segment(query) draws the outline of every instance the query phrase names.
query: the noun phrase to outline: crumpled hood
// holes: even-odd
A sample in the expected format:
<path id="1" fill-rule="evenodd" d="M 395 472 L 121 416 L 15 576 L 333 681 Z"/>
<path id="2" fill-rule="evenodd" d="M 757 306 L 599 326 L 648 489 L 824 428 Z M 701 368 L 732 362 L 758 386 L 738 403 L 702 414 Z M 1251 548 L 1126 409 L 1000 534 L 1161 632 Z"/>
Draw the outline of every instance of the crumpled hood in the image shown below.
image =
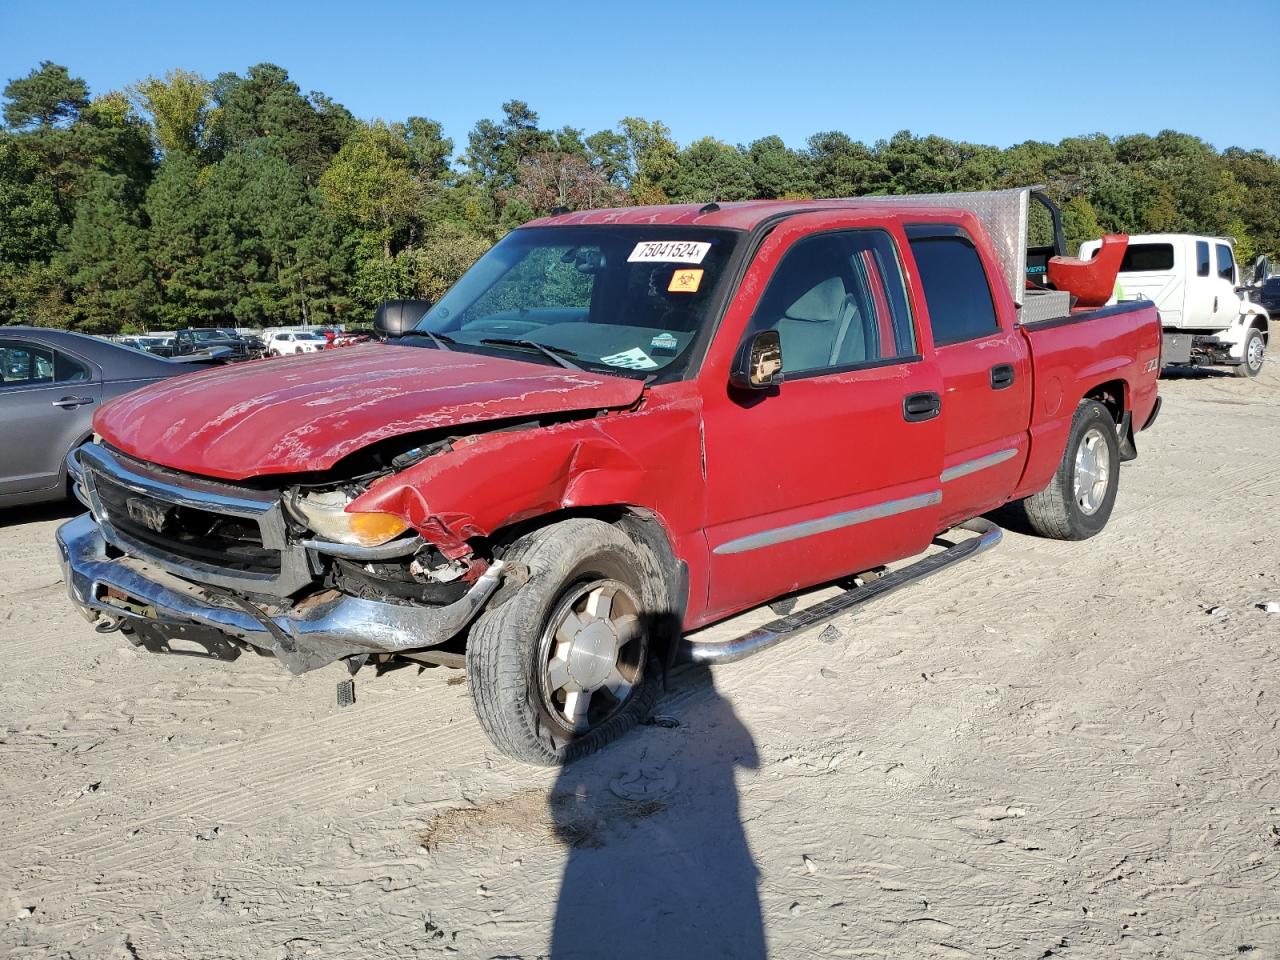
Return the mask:
<path id="1" fill-rule="evenodd" d="M 506 418 L 629 406 L 639 398 L 644 385 L 638 380 L 471 353 L 379 344 L 366 345 L 211 369 L 148 386 L 104 406 L 94 418 L 94 429 L 106 442 L 136 458 L 194 474 L 238 481 L 258 475 L 317 471 L 329 468 L 345 456 L 379 440 L 414 432 Z"/>

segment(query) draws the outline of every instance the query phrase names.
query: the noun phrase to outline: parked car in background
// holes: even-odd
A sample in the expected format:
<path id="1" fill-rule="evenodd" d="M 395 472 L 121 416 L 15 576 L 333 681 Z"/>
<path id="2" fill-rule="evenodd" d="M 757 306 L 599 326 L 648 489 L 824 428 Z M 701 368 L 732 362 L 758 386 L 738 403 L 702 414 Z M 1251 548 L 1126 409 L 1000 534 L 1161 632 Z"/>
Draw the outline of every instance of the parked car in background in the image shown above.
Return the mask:
<path id="1" fill-rule="evenodd" d="M 291 331 L 282 331 L 271 334 L 266 344 L 266 355 L 277 357 L 322 351 L 329 343 L 329 339 L 320 333 L 307 331 L 298 332 Z"/>
<path id="2" fill-rule="evenodd" d="M 60 330 L 14 326 L 0 328 L 0 507 L 57 499 L 67 495 L 66 458 L 69 451 L 90 439 L 92 413 L 102 403 L 137 388 L 193 370 L 193 364 L 171 361 L 102 339 Z"/>
<path id="3" fill-rule="evenodd" d="M 1257 302 L 1272 315 L 1280 314 L 1280 274 L 1263 280 L 1256 290 Z"/>
<path id="4" fill-rule="evenodd" d="M 172 355 L 176 357 L 206 354 L 222 362 L 230 362 L 249 359 L 261 355 L 260 350 L 256 350 L 250 340 L 227 328 L 189 328 L 177 331 L 174 335 L 173 351 Z"/>
<path id="5" fill-rule="evenodd" d="M 464 667 L 480 725 L 503 753 L 539 764 L 563 763 L 592 751 L 649 714 L 664 665 L 679 657 L 705 663 L 736 661 L 996 544 L 1001 530 L 981 515 L 1019 500 L 1033 529 L 1050 538 L 1084 540 L 1108 524 L 1125 462 L 1158 412 L 1159 318 L 1151 302 L 1073 311 L 1071 288 L 1026 290 L 1026 190 L 981 194 L 613 209 L 553 216 L 508 233 L 432 308 L 378 311 L 385 341 L 299 358 L 286 373 L 275 364 L 154 387 L 102 409 L 94 423 L 102 441 L 78 450 L 71 465 L 93 511 L 57 532 L 70 597 L 104 632 L 121 628 L 136 644 L 165 653 L 173 636 L 230 659 L 247 646 L 272 653 L 294 673 L 342 660 L 350 671 L 395 660 Z M 848 591 L 731 639 L 688 638 L 684 633 L 798 590 L 835 581 Z M 964 523 L 947 548 L 863 585 L 854 576 L 927 551 L 941 533 Z M 1106 297 L 1115 280 L 1071 266 Z"/>
<path id="6" fill-rule="evenodd" d="M 1239 289 L 1240 273 L 1234 257 L 1234 241 L 1229 238 L 1172 234 L 1131 235 L 1118 274 L 1119 295 L 1122 300 L 1144 299 L 1153 302 L 1159 310 L 1163 326 L 1163 364 L 1230 365 L 1239 376 L 1254 377 L 1262 370 L 1269 333 L 1269 315 L 1267 309 L 1243 296 Z M 1080 258 L 1089 259 L 1102 247 L 1099 239 L 1081 244 Z"/>
<path id="7" fill-rule="evenodd" d="M 254 333 L 241 333 L 240 336 L 245 341 L 248 354 L 250 358 L 260 358 L 266 355 L 266 350 L 265 339 L 263 335 Z"/>
<path id="8" fill-rule="evenodd" d="M 125 346 L 158 356 L 168 357 L 173 355 L 173 340 L 169 337 L 146 335 L 120 337 L 118 342 Z"/>
<path id="9" fill-rule="evenodd" d="M 379 338 L 378 332 L 373 327 L 353 327 L 339 333 L 328 343 L 327 348 L 346 347 L 368 342 Z"/>

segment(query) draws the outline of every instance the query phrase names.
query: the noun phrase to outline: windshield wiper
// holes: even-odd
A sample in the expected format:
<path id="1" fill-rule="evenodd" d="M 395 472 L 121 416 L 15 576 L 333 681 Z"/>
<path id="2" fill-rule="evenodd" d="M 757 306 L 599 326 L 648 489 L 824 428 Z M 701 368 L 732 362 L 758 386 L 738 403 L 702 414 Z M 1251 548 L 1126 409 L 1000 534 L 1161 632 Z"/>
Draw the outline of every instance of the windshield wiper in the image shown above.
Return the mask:
<path id="1" fill-rule="evenodd" d="M 401 339 L 408 337 L 424 337 L 430 340 L 437 349 L 448 351 L 452 349 L 450 345 L 456 343 L 454 339 L 446 335 L 441 335 L 430 331 L 422 330 L 416 330 L 404 335 Z"/>
<path id="2" fill-rule="evenodd" d="M 478 342 L 485 344 L 512 346 L 533 348 L 543 353 L 564 368 L 582 371 L 582 367 L 567 358 L 580 356 L 573 351 L 565 348 L 552 348 L 531 339 L 517 338 L 483 338 Z"/>

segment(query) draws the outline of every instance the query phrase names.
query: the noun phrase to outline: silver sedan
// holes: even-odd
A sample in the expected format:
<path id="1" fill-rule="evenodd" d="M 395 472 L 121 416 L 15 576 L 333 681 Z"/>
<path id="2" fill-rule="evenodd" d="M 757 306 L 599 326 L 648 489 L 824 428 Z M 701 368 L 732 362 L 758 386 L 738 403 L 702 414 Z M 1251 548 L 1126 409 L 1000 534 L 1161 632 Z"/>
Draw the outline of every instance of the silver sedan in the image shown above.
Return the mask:
<path id="1" fill-rule="evenodd" d="M 62 498 L 68 494 L 65 459 L 70 450 L 87 441 L 92 435 L 91 423 L 94 410 L 106 401 L 153 382 L 193 370 L 193 364 L 173 361 L 89 336 L 59 330 L 16 326 L 0 326 L 0 508 Z"/>

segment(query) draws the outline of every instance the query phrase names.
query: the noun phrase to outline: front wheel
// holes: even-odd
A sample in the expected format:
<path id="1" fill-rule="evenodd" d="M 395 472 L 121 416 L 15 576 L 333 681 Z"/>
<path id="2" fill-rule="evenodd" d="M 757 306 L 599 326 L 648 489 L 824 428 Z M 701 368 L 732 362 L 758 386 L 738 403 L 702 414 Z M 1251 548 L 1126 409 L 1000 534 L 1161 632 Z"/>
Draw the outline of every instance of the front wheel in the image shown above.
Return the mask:
<path id="1" fill-rule="evenodd" d="M 1082 540 L 1094 536 L 1105 527 L 1113 508 L 1118 488 L 1120 453 L 1115 421 L 1105 406 L 1095 401 L 1084 401 L 1075 412 L 1063 457 L 1050 483 L 1045 489 L 1023 501 L 1026 517 L 1032 528 L 1042 536 L 1065 540 Z"/>
<path id="2" fill-rule="evenodd" d="M 1235 374 L 1240 377 L 1257 377 L 1261 371 L 1264 363 L 1265 341 L 1261 331 L 1256 328 L 1251 328 L 1245 341 L 1243 362 L 1235 368 Z"/>
<path id="3" fill-rule="evenodd" d="M 587 755 L 619 736 L 647 714 L 656 699 L 658 679 L 652 639 L 665 595 L 653 556 L 612 525 L 596 520 L 576 517 L 531 533 L 511 544 L 503 560 L 527 566 L 530 578 L 515 594 L 480 616 L 469 632 L 466 656 L 470 693 L 480 724 L 497 749 L 515 759 L 542 765 L 559 765 Z"/>

